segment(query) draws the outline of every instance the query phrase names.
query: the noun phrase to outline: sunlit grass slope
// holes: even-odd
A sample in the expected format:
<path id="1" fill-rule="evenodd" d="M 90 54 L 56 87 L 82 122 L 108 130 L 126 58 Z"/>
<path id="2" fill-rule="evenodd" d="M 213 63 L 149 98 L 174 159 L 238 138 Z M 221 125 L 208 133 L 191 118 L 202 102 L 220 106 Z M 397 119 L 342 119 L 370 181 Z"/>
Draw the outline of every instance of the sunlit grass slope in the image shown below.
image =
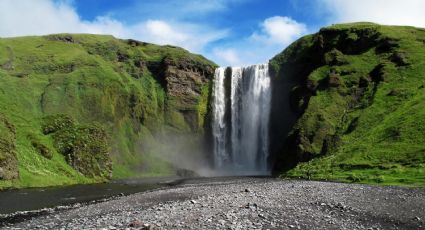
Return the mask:
<path id="1" fill-rule="evenodd" d="M 285 176 L 350 182 L 375 183 L 390 185 L 404 185 L 425 187 L 425 29 L 410 27 L 385 26 L 369 23 L 355 23 L 330 26 L 322 29 L 318 33 L 302 38 L 271 60 L 280 78 L 292 79 L 294 83 L 290 101 L 299 118 L 286 139 L 285 149 L 281 151 L 278 169 Z"/>
<path id="2" fill-rule="evenodd" d="M 106 180 L 109 176 L 102 172 L 98 162 L 100 158 L 96 153 L 101 148 L 106 147 L 112 162 L 112 178 L 120 178 L 134 176 L 154 176 L 174 173 L 174 168 L 155 154 L 157 142 L 165 132 L 186 132 L 203 125 L 203 120 L 206 115 L 209 92 L 208 84 L 201 82 L 202 92 L 199 96 L 194 96 L 193 101 L 187 102 L 177 96 L 167 94 L 166 70 L 171 66 L 182 69 L 198 71 L 214 68 L 215 64 L 198 55 L 192 54 L 183 49 L 170 46 L 161 46 L 130 40 L 120 40 L 111 36 L 58 34 L 40 37 L 0 38 L 0 118 L 13 127 L 14 140 L 5 139 L 0 142 L 0 167 L 6 168 L 0 174 L 0 187 L 10 187 L 45 186 L 63 184 L 88 183 Z M 65 123 L 57 133 L 42 132 L 43 120 L 51 116 L 63 116 L 74 121 L 72 129 Z M 70 154 L 75 154 L 72 165 L 81 166 L 78 157 L 88 157 L 92 171 L 76 170 L 66 158 Z M 198 123 L 192 124 L 184 116 L 176 103 L 188 104 L 185 111 L 193 111 L 199 115 Z M 19 176 L 12 179 L 11 173 L 7 174 L 6 165 L 14 165 L 7 160 L 16 155 Z M 107 134 L 107 146 L 102 146 L 96 142 L 103 129 Z M 2 137 L 10 130 L 6 128 L 0 129 Z M 68 135 L 67 144 L 59 138 Z"/>

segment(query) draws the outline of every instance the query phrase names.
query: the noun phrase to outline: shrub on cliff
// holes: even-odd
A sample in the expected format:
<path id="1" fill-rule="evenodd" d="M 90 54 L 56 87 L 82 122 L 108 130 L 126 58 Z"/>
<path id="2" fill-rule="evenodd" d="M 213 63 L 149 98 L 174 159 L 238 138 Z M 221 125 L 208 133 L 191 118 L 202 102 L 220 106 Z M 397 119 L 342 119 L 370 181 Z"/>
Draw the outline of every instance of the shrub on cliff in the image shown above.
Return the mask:
<path id="1" fill-rule="evenodd" d="M 19 174 L 18 169 L 18 164 L 16 154 L 16 131 L 14 126 L 4 115 L 0 113 L 0 180 L 6 180 L 17 179 Z"/>
<path id="2" fill-rule="evenodd" d="M 112 164 L 109 153 L 108 138 L 106 131 L 99 125 L 82 125 L 76 124 L 71 117 L 63 114 L 44 117 L 43 120 L 43 132 L 46 134 L 51 134 L 54 141 L 54 145 L 58 152 L 64 155 L 68 164 L 84 175 L 90 177 L 111 178 Z"/>

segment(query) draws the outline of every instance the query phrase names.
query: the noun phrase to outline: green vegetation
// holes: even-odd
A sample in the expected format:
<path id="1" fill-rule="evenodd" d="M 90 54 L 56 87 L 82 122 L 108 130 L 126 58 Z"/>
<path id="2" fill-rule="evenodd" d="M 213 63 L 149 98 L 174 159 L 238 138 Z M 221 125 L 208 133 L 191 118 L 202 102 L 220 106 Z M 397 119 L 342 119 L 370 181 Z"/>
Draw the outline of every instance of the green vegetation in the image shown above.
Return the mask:
<path id="1" fill-rule="evenodd" d="M 382 26 L 370 23 L 356 23 L 330 26 L 322 29 L 316 34 L 307 36 L 297 41 L 270 61 L 271 65 L 277 76 L 274 80 L 276 84 L 286 81 L 293 84 L 290 100 L 293 112 L 298 118 L 287 137 L 281 137 L 286 143 L 279 151 L 277 170 L 281 172 L 281 177 L 298 177 L 310 179 L 333 180 L 348 182 L 371 183 L 390 185 L 401 185 L 425 187 L 425 29 L 409 27 Z"/>
<path id="2" fill-rule="evenodd" d="M 173 174 L 180 170 L 165 159 L 197 158 L 204 147 L 204 130 L 208 130 L 213 70 L 217 66 L 203 57 L 172 46 L 159 46 L 132 40 L 119 40 L 111 36 L 58 34 L 41 37 L 28 37 L 0 39 L 0 188 L 42 186 L 100 182 L 113 178 L 166 175 Z M 271 147 L 272 153 L 277 157 L 275 170 L 283 177 L 294 177 L 351 182 L 425 187 L 425 28 L 382 26 L 370 23 L 352 23 L 323 28 L 318 33 L 301 38 L 271 60 L 274 106 L 292 110 L 272 113 L 273 130 Z"/>
<path id="3" fill-rule="evenodd" d="M 44 134 L 52 134 L 55 148 L 60 153 L 65 156 L 67 163 L 82 174 L 88 177 L 97 177 L 109 179 L 111 176 L 112 167 L 110 157 L 109 158 L 107 135 L 104 129 L 99 125 L 87 125 L 83 126 L 75 124 L 69 116 L 65 115 L 51 115 L 53 116 L 48 116 L 43 119 L 42 129 Z M 37 142 L 32 141 L 33 146 L 42 150 L 41 153 L 49 151 L 47 147 Z M 44 156 L 47 154 L 41 154 Z"/>
<path id="4" fill-rule="evenodd" d="M 0 137 L 0 180 L 7 180 L 16 179 L 18 176 L 17 162 L 16 155 L 16 131 L 14 126 L 5 118 L 3 114 L 0 114 L 0 130 L 2 135 Z"/>
<path id="5" fill-rule="evenodd" d="M 162 144 L 161 139 L 165 132 L 181 133 L 194 132 L 201 137 L 208 104 L 204 99 L 209 97 L 210 91 L 208 87 L 216 65 L 199 55 L 192 54 L 183 49 L 170 46 L 159 46 L 132 40 L 120 40 L 110 36 L 75 34 L 58 34 L 41 37 L 27 37 L 0 39 L 0 188 L 13 187 L 45 186 L 67 184 L 101 182 L 111 177 L 116 178 L 161 175 L 175 173 L 176 168 L 166 161 L 158 157 L 155 146 Z M 194 86 L 193 93 L 187 96 L 184 92 L 175 92 L 171 89 L 179 88 L 180 84 Z M 200 114 L 196 119 L 189 119 L 191 114 Z"/>

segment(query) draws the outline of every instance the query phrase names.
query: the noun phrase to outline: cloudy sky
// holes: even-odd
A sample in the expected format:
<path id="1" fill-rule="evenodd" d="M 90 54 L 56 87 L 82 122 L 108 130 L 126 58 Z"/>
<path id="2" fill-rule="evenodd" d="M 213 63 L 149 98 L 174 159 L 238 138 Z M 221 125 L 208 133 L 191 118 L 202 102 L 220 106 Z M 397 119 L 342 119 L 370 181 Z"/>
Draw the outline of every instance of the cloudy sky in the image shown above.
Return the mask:
<path id="1" fill-rule="evenodd" d="M 184 47 L 192 52 L 199 53 L 221 65 L 245 65 L 265 62 L 283 49 L 294 40 L 305 34 L 316 32 L 320 27 L 335 23 L 359 21 L 369 21 L 385 24 L 425 27 L 425 0 L 256 0 L 93 0 L 0 0 L 0 37 L 8 37 L 28 35 L 40 35 L 63 32 L 80 33 L 111 34 L 120 38 L 131 38 L 159 44 L 170 44 Z"/>

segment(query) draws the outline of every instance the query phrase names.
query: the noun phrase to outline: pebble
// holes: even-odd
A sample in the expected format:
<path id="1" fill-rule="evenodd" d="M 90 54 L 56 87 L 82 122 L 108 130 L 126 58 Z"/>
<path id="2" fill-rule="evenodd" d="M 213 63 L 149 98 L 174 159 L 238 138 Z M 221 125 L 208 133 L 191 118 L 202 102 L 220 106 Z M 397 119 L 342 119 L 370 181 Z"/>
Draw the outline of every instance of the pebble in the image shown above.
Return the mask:
<path id="1" fill-rule="evenodd" d="M 50 211 L 22 222 L 8 224 L 8 228 L 71 229 L 100 229 L 105 226 L 109 229 L 140 229 L 144 230 L 161 229 L 313 229 L 367 229 L 370 225 L 375 229 L 383 229 L 390 227 L 387 222 L 379 222 L 398 217 L 393 223 L 399 228 L 419 228 L 422 224 L 421 220 L 425 218 L 425 190 L 401 189 L 397 188 L 323 182 L 267 179 L 261 178 L 235 178 L 233 179 L 207 179 L 202 183 L 185 184 L 174 187 L 120 197 L 100 203 L 94 203 L 72 208 L 64 208 L 60 212 Z M 383 199 L 377 200 L 378 197 L 391 197 L 391 199 Z M 412 219 L 403 220 L 404 215 Z M 370 216 L 386 217 L 375 219 Z"/>

